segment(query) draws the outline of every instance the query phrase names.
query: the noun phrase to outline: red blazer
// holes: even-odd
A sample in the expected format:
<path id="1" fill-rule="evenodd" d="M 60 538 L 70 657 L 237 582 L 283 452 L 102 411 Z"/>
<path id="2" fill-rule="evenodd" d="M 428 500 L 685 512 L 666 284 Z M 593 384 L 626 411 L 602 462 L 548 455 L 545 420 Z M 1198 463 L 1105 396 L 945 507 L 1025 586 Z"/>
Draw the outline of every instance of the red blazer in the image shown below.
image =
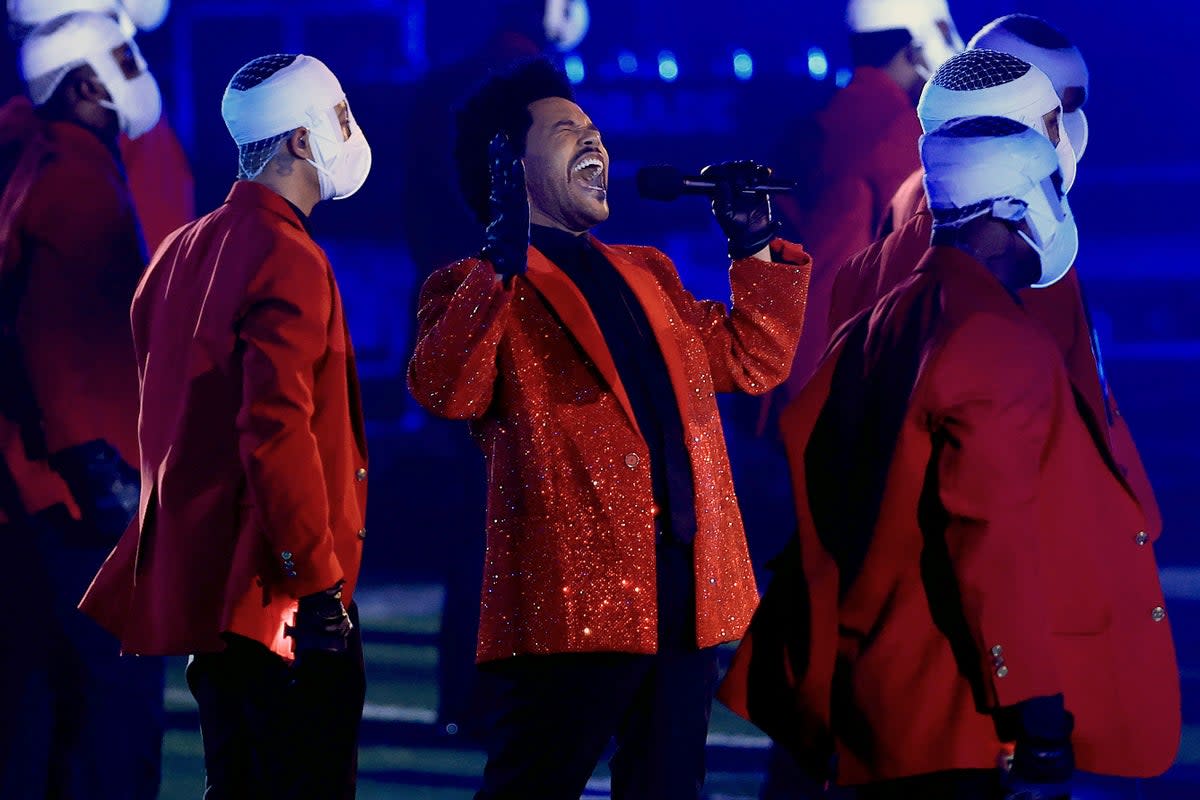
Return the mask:
<path id="1" fill-rule="evenodd" d="M 900 183 L 920 164 L 918 145 L 921 130 L 912 99 L 883 71 L 872 67 L 859 67 L 849 85 L 835 94 L 830 104 L 816 116 L 822 139 L 816 188 L 803 209 L 789 196 L 780 196 L 776 202 L 783 221 L 810 253 L 816 267 L 810 287 L 807 317 L 791 373 L 781 390 L 783 404 L 798 392 L 817 365 L 826 347 L 826 316 L 835 268 L 874 240 L 882 217 Z"/>
<path id="2" fill-rule="evenodd" d="M 0 199 L 0 270 L 6 282 L 19 272 L 27 276 L 16 319 L 16 333 L 50 453 L 100 438 L 112 444 L 129 464 L 137 464 L 136 420 L 138 393 L 133 344 L 128 322 L 128 307 L 145 266 L 145 256 L 132 201 L 120 167 L 110 150 L 92 133 L 72 123 L 41 121 L 26 98 L 13 98 L 0 111 L 0 143 L 20 153 L 6 167 L 11 173 Z M 61 502 L 77 512 L 65 484 L 42 459 L 29 459 L 13 422 L 0 416 L 0 451 L 15 479 L 26 512 L 34 513 Z"/>
<path id="3" fill-rule="evenodd" d="M 1041 323 L 1051 335 L 1063 356 L 1069 375 L 1107 434 L 1107 444 L 1122 473 L 1134 489 L 1147 519 L 1148 529 L 1158 532 L 1163 524 L 1151 483 L 1129 428 L 1119 409 L 1110 386 L 1107 398 L 1101 386 L 1091 340 L 1091 329 L 1084 304 L 1077 265 L 1062 280 L 1047 288 L 1022 290 L 1019 297 L 1030 315 Z M 932 234 L 932 221 L 920 179 L 907 181 L 894 200 L 893 207 L 901 223 L 894 231 L 850 259 L 836 273 L 830 305 L 828 334 L 832 336 L 842 324 L 875 303 L 909 277 L 928 249 Z"/>
<path id="4" fill-rule="evenodd" d="M 175 133 L 164 114 L 156 126 L 139 138 L 131 140 L 123 135 L 120 140 L 120 150 L 149 252 L 153 254 L 172 231 L 195 219 L 194 179 L 185 153 Z"/>
<path id="5" fill-rule="evenodd" d="M 1079 769 L 1108 774 L 1148 777 L 1165 771 L 1174 758 L 1180 735 L 1179 679 L 1148 518 L 1094 430 L 1102 429 L 1073 386 L 1054 341 L 978 262 L 952 248 L 933 248 L 919 270 L 875 309 L 842 330 L 830 355 L 782 420 L 801 526 L 794 571 L 774 580 L 721 690 L 721 699 L 796 749 L 830 746 L 838 753 L 841 783 L 856 784 L 952 769 L 993 767 L 1002 747 L 989 712 L 1028 698 L 1062 692 L 1076 722 L 1073 740 Z M 828 472 L 842 470 L 861 491 L 850 500 L 879 505 L 864 531 L 849 516 L 831 518 L 829 498 L 843 491 Z M 894 413 L 896 429 L 872 442 Z M 830 421 L 841 417 L 841 434 L 829 437 Z M 883 465 L 878 479 L 857 465 Z M 846 408 L 864 410 L 860 429 Z M 840 468 L 844 452 L 854 459 L 848 471 Z"/>
<path id="6" fill-rule="evenodd" d="M 597 323 L 577 287 L 538 251 L 530 247 L 528 272 L 505 289 L 488 262 L 472 257 L 432 274 L 421 292 L 417 343 L 408 374 L 411 394 L 434 415 L 471 421 L 472 432 L 484 453 L 488 479 L 486 564 L 477 655 L 480 662 L 523 654 L 599 651 L 654 653 L 657 647 L 654 509 L 648 449 Z M 695 478 L 697 637 L 700 647 L 736 639 L 758 601 L 715 399 L 715 391 L 765 392 L 785 377 L 803 318 L 810 260 L 800 247 L 777 240 L 773 250 L 785 263 L 744 259 L 731 265 L 732 312 L 719 303 L 695 300 L 682 286 L 673 264 L 659 251 L 644 247 L 609 247 L 593 240 L 638 296 L 662 350 L 676 396 Z"/>
<path id="7" fill-rule="evenodd" d="M 133 304 L 132 317 L 143 400 L 139 424 L 143 489 L 139 528 L 126 534 L 99 573 L 80 607 L 119 637 L 125 653 L 178 654 L 222 650 L 221 633 L 230 631 L 259 641 L 289 657 L 292 643 L 282 636 L 298 597 L 330 587 L 344 577 L 348 603 L 360 568 L 366 494 L 366 450 L 353 352 L 332 267 L 285 199 L 259 183 L 237 182 L 222 207 L 171 235 L 146 273 Z"/>

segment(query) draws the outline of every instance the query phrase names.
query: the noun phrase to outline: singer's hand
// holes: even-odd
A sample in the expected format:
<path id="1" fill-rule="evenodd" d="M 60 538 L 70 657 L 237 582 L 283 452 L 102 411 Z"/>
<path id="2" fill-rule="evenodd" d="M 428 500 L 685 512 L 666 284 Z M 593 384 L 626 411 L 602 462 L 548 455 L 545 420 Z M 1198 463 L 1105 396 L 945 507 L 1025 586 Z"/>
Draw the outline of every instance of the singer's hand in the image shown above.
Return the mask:
<path id="1" fill-rule="evenodd" d="M 1062 695 L 1047 697 L 1036 697 L 1022 702 L 1010 709 L 1017 724 L 1016 745 L 1011 765 L 1004 773 L 1005 800 L 1069 800 L 1075 764 L 1071 740 L 1074 718 L 1064 707 Z"/>
<path id="2" fill-rule="evenodd" d="M 718 183 L 720 189 L 712 201 L 712 210 L 729 243 L 729 257 L 734 260 L 750 257 L 762 251 L 775 236 L 781 223 L 774 218 L 769 195 L 742 193 L 741 188 L 770 180 L 771 170 L 752 161 L 733 161 L 707 166 L 701 172 L 701 176 Z"/>
<path id="3" fill-rule="evenodd" d="M 526 259 L 529 240 L 530 215 L 523 163 L 506 134 L 499 132 L 489 142 L 490 191 L 489 196 L 489 222 L 486 229 L 483 253 L 500 277 L 505 279 L 525 273 L 527 265 Z"/>

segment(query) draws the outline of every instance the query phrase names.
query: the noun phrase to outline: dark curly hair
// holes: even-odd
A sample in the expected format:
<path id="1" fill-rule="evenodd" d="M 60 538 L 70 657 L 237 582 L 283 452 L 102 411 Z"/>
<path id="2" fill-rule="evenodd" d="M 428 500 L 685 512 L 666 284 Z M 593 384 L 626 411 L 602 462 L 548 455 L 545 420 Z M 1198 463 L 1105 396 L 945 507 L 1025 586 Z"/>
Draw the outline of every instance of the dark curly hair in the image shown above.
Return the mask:
<path id="1" fill-rule="evenodd" d="M 457 111 L 455 153 L 460 189 L 467 204 L 480 222 L 486 223 L 488 216 L 488 201 L 490 184 L 488 150 L 491 139 L 499 132 L 505 132 L 519 153 L 524 154 L 527 134 L 533 122 L 527 106 L 538 100 L 555 97 L 575 101 L 574 91 L 567 77 L 548 59 L 541 57 L 516 62 L 502 71 L 492 73 L 466 100 Z"/>

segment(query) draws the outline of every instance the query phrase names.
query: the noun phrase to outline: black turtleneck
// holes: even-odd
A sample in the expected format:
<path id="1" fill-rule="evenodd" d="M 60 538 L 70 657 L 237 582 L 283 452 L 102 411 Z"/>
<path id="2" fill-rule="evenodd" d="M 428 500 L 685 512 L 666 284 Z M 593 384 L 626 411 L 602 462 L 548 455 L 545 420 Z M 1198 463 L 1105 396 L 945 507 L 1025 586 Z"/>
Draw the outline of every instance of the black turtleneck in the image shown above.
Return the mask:
<path id="1" fill-rule="evenodd" d="M 304 214 L 300 208 L 286 198 L 283 198 L 296 214 L 305 230 L 312 239 L 312 231 L 308 215 Z"/>
<path id="2" fill-rule="evenodd" d="M 677 402 L 661 350 L 644 311 L 636 296 L 621 275 L 591 243 L 586 236 L 538 225 L 531 225 L 531 244 L 563 271 L 581 292 L 598 323 L 628 396 L 637 421 L 649 449 L 654 498 L 660 510 L 660 531 L 683 543 L 693 542 L 696 530 L 693 476 Z"/>

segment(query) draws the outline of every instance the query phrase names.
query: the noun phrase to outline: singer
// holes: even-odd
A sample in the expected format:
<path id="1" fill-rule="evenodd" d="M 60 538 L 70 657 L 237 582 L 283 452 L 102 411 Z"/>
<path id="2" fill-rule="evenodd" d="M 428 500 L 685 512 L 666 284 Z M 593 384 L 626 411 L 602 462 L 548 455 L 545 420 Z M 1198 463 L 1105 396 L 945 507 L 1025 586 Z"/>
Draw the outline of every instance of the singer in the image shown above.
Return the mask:
<path id="1" fill-rule="evenodd" d="M 467 420 L 485 456 L 488 483 L 487 546 L 477 655 L 484 687 L 497 715 L 488 729 L 488 757 L 478 798 L 578 798 L 611 737 L 618 739 L 611 767 L 614 798 L 698 798 L 705 775 L 704 748 L 717 669 L 715 646 L 741 636 L 758 601 L 715 399 L 715 391 L 767 392 L 787 375 L 802 323 L 811 262 L 802 247 L 779 240 L 768 195 L 721 192 L 712 209 L 728 239 L 732 305 L 698 301 L 685 290 L 669 257 L 649 247 L 604 245 L 589 232 L 608 217 L 609 157 L 597 128 L 575 101 L 569 82 L 547 61 L 533 59 L 489 79 L 459 112 L 456 155 L 464 197 L 486 229 L 484 250 L 432 274 L 421 291 L 416 348 L 408 370 L 409 390 L 424 407 L 442 417 Z M 707 167 L 705 177 L 731 186 L 763 183 L 770 171 L 748 161 Z"/>

